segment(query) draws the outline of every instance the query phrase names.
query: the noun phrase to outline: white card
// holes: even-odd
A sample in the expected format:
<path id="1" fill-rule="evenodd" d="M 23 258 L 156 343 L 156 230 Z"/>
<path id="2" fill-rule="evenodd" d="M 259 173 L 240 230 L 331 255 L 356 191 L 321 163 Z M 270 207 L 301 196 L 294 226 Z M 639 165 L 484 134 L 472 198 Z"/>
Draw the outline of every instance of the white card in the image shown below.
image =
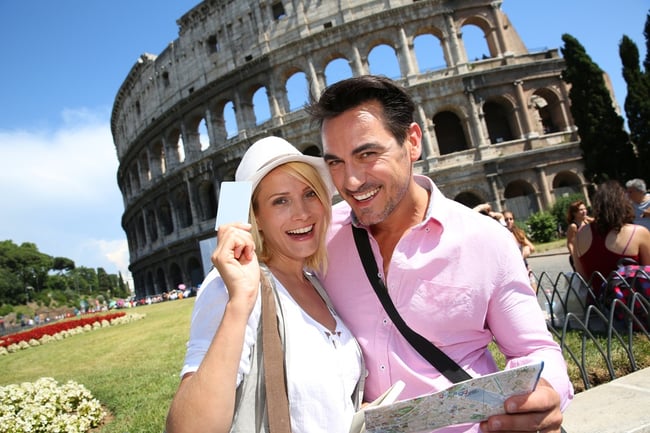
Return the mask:
<path id="1" fill-rule="evenodd" d="M 239 222 L 247 223 L 248 222 L 252 190 L 252 182 L 248 181 L 229 181 L 221 183 L 215 228 L 216 231 L 220 225 Z"/>

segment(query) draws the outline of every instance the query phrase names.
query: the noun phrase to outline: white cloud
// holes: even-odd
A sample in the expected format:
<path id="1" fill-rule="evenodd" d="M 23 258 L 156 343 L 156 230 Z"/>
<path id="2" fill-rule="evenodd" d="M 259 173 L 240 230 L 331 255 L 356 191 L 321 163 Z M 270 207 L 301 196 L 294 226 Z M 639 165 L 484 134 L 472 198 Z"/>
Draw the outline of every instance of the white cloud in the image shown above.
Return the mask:
<path id="1" fill-rule="evenodd" d="M 34 242 L 40 251 L 50 255 L 68 257 L 79 266 L 104 267 L 110 274 L 119 271 L 127 278 L 128 252 L 125 235 L 120 225 L 123 203 L 116 179 L 118 162 L 110 130 L 107 110 L 97 111 L 82 109 L 63 111 L 63 124 L 55 130 L 25 131 L 20 130 L 0 131 L 0 197 L 3 207 L 0 217 L 0 240 L 10 239 L 17 243 Z"/>

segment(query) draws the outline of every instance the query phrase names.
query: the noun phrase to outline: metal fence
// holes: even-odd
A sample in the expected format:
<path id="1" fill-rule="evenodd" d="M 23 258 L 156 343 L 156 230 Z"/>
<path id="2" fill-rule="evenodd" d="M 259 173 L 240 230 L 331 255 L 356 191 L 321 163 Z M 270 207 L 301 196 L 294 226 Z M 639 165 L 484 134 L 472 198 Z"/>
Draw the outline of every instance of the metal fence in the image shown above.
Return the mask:
<path id="1" fill-rule="evenodd" d="M 647 273 L 641 270 L 634 277 L 626 279 L 616 272 L 606 278 L 596 272 L 587 282 L 577 273 L 560 273 L 554 278 L 545 272 L 539 275 L 533 274 L 537 285 L 537 295 L 539 303 L 546 315 L 548 328 L 559 339 L 567 364 L 574 363 L 579 370 L 586 390 L 595 385 L 589 371 L 587 348 L 594 348 L 606 367 L 611 381 L 616 378 L 613 357 L 616 353 L 617 363 L 621 363 L 621 355 L 629 364 L 629 370 L 634 371 L 638 370 L 634 341 L 644 337 L 650 341 L 650 298 L 637 290 L 641 281 L 650 282 L 650 278 Z M 567 347 L 567 338 L 571 333 L 577 333 L 581 343 L 579 349 Z M 614 291 L 615 287 L 630 290 L 629 296 L 621 297 L 619 292 Z M 603 288 L 599 295 L 594 292 L 592 287 Z"/>

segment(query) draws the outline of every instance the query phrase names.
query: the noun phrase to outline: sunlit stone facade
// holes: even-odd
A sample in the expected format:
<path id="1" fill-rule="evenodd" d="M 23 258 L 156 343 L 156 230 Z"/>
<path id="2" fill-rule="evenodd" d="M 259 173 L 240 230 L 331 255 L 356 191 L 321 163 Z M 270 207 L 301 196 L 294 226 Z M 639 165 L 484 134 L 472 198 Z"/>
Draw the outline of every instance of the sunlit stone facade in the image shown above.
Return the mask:
<path id="1" fill-rule="evenodd" d="M 552 205 L 556 197 L 569 192 L 586 192 L 578 137 L 569 111 L 568 87 L 560 78 L 564 63 L 556 48 L 528 51 L 498 1 L 474 0 L 358 0 L 345 2 L 316 0 L 205 0 L 178 19 L 179 35 L 160 55 L 142 54 L 119 89 L 114 103 L 111 126 L 120 166 L 117 177 L 125 205 L 122 223 L 128 238 L 131 270 L 138 297 L 165 292 L 181 284 L 198 286 L 204 275 L 199 242 L 213 237 L 220 182 L 233 179 L 238 160 L 253 141 L 270 134 L 283 136 L 307 154 L 320 155 L 319 133 L 302 108 L 310 91 L 318 95 L 329 84 L 345 77 L 371 73 L 391 76 L 409 89 L 417 104 L 416 118 L 423 130 L 423 155 L 415 170 L 432 178 L 446 195 L 470 206 L 487 201 L 497 209 L 512 209 L 520 219 Z M 469 46 L 484 46 L 480 56 L 468 55 Z"/>

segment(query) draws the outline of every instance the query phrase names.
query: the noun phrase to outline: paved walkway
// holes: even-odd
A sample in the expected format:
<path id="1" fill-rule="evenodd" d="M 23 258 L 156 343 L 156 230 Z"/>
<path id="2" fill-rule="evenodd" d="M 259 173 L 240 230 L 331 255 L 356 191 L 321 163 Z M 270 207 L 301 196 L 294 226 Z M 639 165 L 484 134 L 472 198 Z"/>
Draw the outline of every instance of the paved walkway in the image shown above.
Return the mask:
<path id="1" fill-rule="evenodd" d="M 577 394 L 565 412 L 563 426 L 567 433 L 650 433 L 650 368 L 646 368 Z"/>

